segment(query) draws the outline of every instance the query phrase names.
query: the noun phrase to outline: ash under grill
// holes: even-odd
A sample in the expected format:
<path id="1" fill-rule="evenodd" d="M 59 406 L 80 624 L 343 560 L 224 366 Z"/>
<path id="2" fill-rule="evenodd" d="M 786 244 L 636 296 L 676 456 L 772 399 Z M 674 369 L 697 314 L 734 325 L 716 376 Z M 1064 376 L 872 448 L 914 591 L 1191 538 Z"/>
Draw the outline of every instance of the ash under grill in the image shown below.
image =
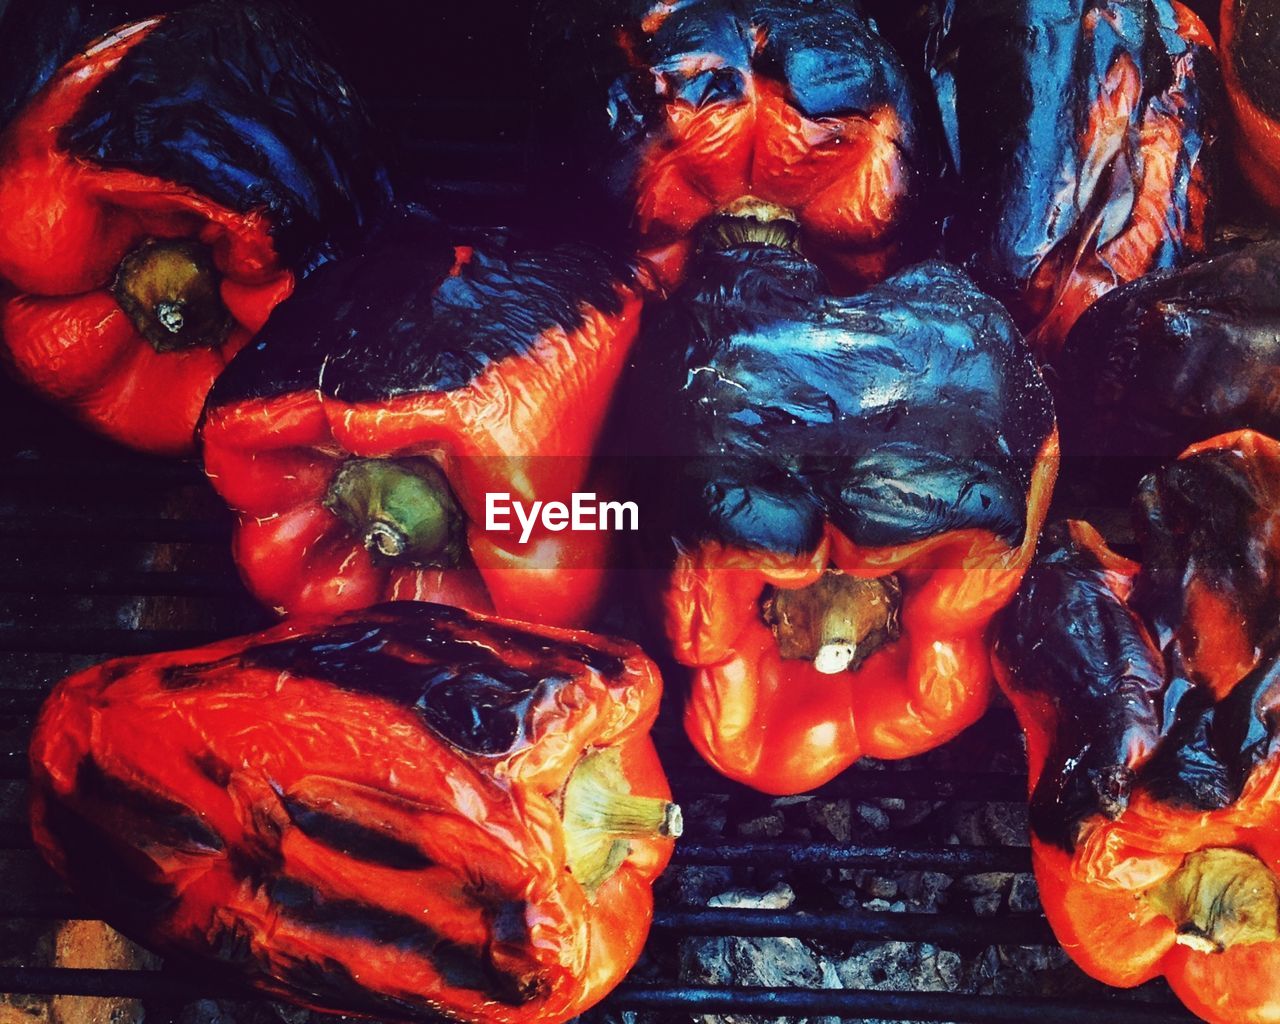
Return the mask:
<path id="1" fill-rule="evenodd" d="M 657 887 L 657 912 L 646 954 L 628 982 L 584 1020 L 618 1022 L 805 1020 L 1004 1022 L 1036 1020 L 1098 1024 L 1171 1024 L 1193 1020 L 1160 982 L 1120 994 L 1086 979 L 1057 948 L 1035 900 L 1022 806 L 1026 770 L 1011 715 L 998 710 L 954 744 L 924 757 L 895 765 L 859 765 L 812 795 L 772 800 L 729 782 L 701 763 L 679 730 L 677 675 L 655 736 L 688 823 L 671 867 Z M 139 1000 L 148 1021 L 307 1021 L 303 1011 L 271 1012 L 261 1000 L 170 965 L 128 969 L 50 967 L 56 922 L 94 918 L 94 908 L 72 898 L 41 863 L 31 844 L 25 817 L 27 736 L 43 695 L 62 676 L 110 656 L 184 647 L 263 627 L 270 618 L 250 601 L 235 575 L 228 548 L 230 518 L 193 463 L 172 463 L 129 454 L 83 432 L 0 378 L 0 970 L 0 1021 L 51 1021 L 45 996 L 119 996 Z M 343 43 L 356 80 L 385 128 L 402 137 L 404 190 L 461 225 L 506 225 L 520 220 L 527 87 L 526 5 L 419 5 L 402 1 L 371 4 L 358 19 L 327 5 L 309 5 L 333 39 Z"/>

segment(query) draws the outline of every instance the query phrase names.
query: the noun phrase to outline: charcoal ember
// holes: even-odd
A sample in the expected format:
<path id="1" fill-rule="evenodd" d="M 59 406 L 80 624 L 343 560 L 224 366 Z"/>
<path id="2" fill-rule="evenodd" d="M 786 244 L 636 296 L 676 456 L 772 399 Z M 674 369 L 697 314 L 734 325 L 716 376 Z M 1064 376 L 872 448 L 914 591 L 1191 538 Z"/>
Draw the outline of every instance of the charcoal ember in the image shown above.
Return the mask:
<path id="1" fill-rule="evenodd" d="M 832 963 L 802 940 L 791 938 L 759 938 L 715 937 L 707 939 L 687 939 L 682 943 L 680 977 L 684 984 L 783 987 L 826 988 L 841 987 Z M 750 909 L 785 910 L 793 907 L 797 898 L 790 886 L 782 883 L 767 891 L 732 890 L 719 894 L 708 901 L 708 906 Z M 796 1018 L 773 1018 L 734 1014 L 714 1014 L 693 1017 L 698 1024 L 791 1024 Z M 838 1018 L 800 1018 L 801 1024 L 838 1024 Z"/>
<path id="2" fill-rule="evenodd" d="M 1000 912 L 1012 885 L 1013 875 L 1009 873 L 997 872 L 986 872 L 967 876 L 961 879 L 958 886 L 959 891 L 967 896 L 973 913 L 980 917 L 992 916 Z"/>

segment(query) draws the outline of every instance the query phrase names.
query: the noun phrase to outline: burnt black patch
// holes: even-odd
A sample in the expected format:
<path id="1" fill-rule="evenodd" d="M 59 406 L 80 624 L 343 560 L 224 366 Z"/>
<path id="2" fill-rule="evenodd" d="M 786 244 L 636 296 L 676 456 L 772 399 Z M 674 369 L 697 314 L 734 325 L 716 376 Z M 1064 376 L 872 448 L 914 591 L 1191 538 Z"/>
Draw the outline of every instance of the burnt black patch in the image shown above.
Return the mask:
<path id="1" fill-rule="evenodd" d="M 1275 368 L 1280 365 L 1280 241 L 1260 241 L 1178 271 L 1150 274 L 1112 291 L 1090 307 L 1073 328 L 1051 374 L 1066 451 L 1100 457 L 1112 463 L 1123 457 L 1171 459 L 1191 444 L 1217 434 L 1248 427 L 1274 435 L 1280 434 L 1280 412 L 1275 401 Z"/>
<path id="2" fill-rule="evenodd" d="M 924 54 L 956 167 L 959 193 L 945 225 L 946 254 L 966 266 L 989 292 L 1016 310 L 1022 305 L 1023 291 L 1050 252 L 1086 232 L 1103 244 L 1111 239 L 1128 216 L 1132 199 L 1129 187 L 1081 188 L 1073 202 L 1062 202 L 1061 182 L 1088 182 L 1088 154 L 1080 142 L 1112 68 L 1126 58 L 1139 74 L 1143 93 L 1129 114 L 1127 137 L 1135 143 L 1150 104 L 1174 105 L 1160 96 L 1174 85 L 1182 136 L 1168 220 L 1180 224 L 1191 223 L 1191 174 L 1214 136 L 1210 121 L 1218 78 L 1214 53 L 1179 37 L 1174 7 L 1165 0 L 1111 0 L 1103 6 L 1079 0 L 1007 0 L 955 5 L 933 0 L 945 29 Z M 1186 254 L 1180 238 L 1166 239 L 1155 254 L 1155 267 L 1175 266 Z M 1134 174 L 1121 163 L 1117 173 Z"/>
<path id="3" fill-rule="evenodd" d="M 449 985 L 479 992 L 510 1007 L 521 1005 L 532 997 L 517 980 L 497 970 L 482 951 L 462 946 L 443 937 L 423 923 L 406 915 L 345 899 L 330 899 L 316 889 L 294 880 L 281 878 L 271 883 L 269 897 L 282 916 L 340 939 L 355 939 L 392 947 L 428 959 Z"/>
<path id="4" fill-rule="evenodd" d="M 1018 595 L 1001 620 L 997 651 L 1013 675 L 1018 689 L 1043 694 L 1054 708 L 1053 739 L 1043 772 L 1031 800 L 1031 824 L 1038 837 L 1068 850 L 1073 849 L 1080 824 L 1096 814 L 1116 818 L 1129 802 L 1140 752 L 1151 748 L 1161 734 L 1165 679 L 1163 662 L 1151 646 L 1143 624 L 1106 586 L 1103 570 L 1092 553 L 1077 546 L 1062 523 L 1047 530 L 1040 551 L 1026 575 Z"/>
<path id="5" fill-rule="evenodd" d="M 90 756 L 86 756 L 78 766 L 76 780 L 77 797 L 88 804 L 110 809 L 111 813 L 124 818 L 136 832 L 136 837 L 179 851 L 219 852 L 224 849 L 223 840 L 194 810 L 164 796 L 142 788 L 107 772 Z"/>
<path id="6" fill-rule="evenodd" d="M 305 271 L 326 260 L 357 235 L 389 203 L 389 183 L 377 155 L 380 148 L 364 108 L 333 65 L 324 44 L 298 8 L 271 0 L 260 3 L 213 0 L 170 15 L 125 55 L 114 72 L 99 85 L 60 134 L 60 144 L 75 155 L 108 167 L 120 167 L 187 186 L 237 211 L 265 208 L 272 223 L 277 249 L 288 263 Z"/>
<path id="7" fill-rule="evenodd" d="M 507 626 L 479 622 L 457 608 L 416 602 L 394 602 L 370 608 L 354 621 L 341 622 L 313 634 L 249 647 L 238 655 L 212 662 L 190 664 L 174 671 L 176 679 L 197 681 L 241 668 L 261 668 L 322 680 L 344 689 L 374 695 L 415 710 L 434 733 L 463 751 L 484 755 L 506 754 L 523 741 L 525 723 L 533 707 L 550 697 L 582 667 L 612 679 L 626 669 L 622 657 L 583 644 L 544 637 Z"/>
<path id="8" fill-rule="evenodd" d="M 1280 12 L 1270 0 L 1236 0 L 1236 25 L 1234 37 L 1234 58 L 1237 75 L 1252 104 L 1272 121 L 1280 120 Z"/>
<path id="9" fill-rule="evenodd" d="M 208 408 L 322 388 L 325 394 L 346 402 L 372 402 L 404 395 L 447 391 L 464 387 L 489 367 L 528 352 L 552 329 L 576 330 L 582 326 L 585 305 L 613 315 L 622 307 L 618 287 L 635 283 L 632 267 L 600 250 L 579 244 L 520 252 L 479 239 L 472 260 L 451 276 L 455 256 L 451 235 L 437 220 L 419 209 L 398 210 L 357 252 L 318 271 L 278 308 L 253 343 L 235 357 L 212 389 Z"/>
<path id="10" fill-rule="evenodd" d="M 290 818 L 303 834 L 309 838 L 356 860 L 400 870 L 413 870 L 429 867 L 433 862 L 418 846 L 381 830 L 309 805 L 295 798 L 285 798 L 283 804 Z"/>
<path id="11" fill-rule="evenodd" d="M 233 774 L 233 768 L 211 751 L 206 750 L 195 755 L 192 759 L 194 765 L 201 774 L 215 785 L 225 789 L 230 782 Z"/>
<path id="12" fill-rule="evenodd" d="M 956 269 L 940 263 L 921 264 L 851 299 L 831 298 L 814 266 L 794 253 L 762 245 L 704 253 L 685 286 L 645 327 L 642 361 L 625 419 L 624 445 L 655 458 L 640 461 L 655 473 L 645 492 L 657 496 L 647 519 L 684 544 L 716 539 L 769 551 L 810 551 L 828 520 L 862 546 L 900 544 L 960 529 L 986 529 L 1015 544 L 1023 537 L 1031 470 L 1055 423 L 1048 392 L 1009 316 Z"/>
<path id="13" fill-rule="evenodd" d="M 68 877 L 86 898 L 104 907 L 107 915 L 124 931 L 143 937 L 170 913 L 180 898 L 171 886 L 156 877 L 154 864 L 110 829 L 105 828 L 81 811 L 55 798 L 48 798 L 43 822 L 51 837 L 65 857 Z"/>

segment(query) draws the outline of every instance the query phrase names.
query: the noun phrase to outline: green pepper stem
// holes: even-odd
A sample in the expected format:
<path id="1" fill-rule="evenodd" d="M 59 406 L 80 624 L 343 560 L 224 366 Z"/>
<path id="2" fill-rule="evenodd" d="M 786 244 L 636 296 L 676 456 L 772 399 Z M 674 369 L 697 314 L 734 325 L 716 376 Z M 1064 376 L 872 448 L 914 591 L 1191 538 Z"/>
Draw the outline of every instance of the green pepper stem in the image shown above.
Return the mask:
<path id="1" fill-rule="evenodd" d="M 398 459 L 349 459 L 340 469 L 331 483 L 323 503 L 329 510 L 353 528 L 366 548 L 379 557 L 424 566 L 451 568 L 460 564 L 464 548 L 464 518 L 443 474 L 435 463 L 425 458 Z"/>
<path id="2" fill-rule="evenodd" d="M 1280 880 L 1257 856 L 1242 850 L 1227 848 L 1209 848 L 1190 853 L 1176 872 L 1145 893 L 1143 897 L 1156 912 L 1175 922 L 1178 943 L 1203 953 L 1220 953 L 1231 946 L 1280 941 Z"/>
<path id="3" fill-rule="evenodd" d="M 565 787 L 562 810 L 567 862 L 571 871 L 583 887 L 592 892 L 617 871 L 630 852 L 629 840 L 661 837 L 678 838 L 684 828 L 679 806 L 665 799 L 631 794 L 617 749 L 611 748 L 586 755 L 574 770 Z"/>
<path id="4" fill-rule="evenodd" d="M 190 239 L 155 240 L 151 238 L 126 255 L 119 265 L 113 287 L 113 295 L 139 332 L 159 353 L 202 347 L 216 347 L 225 341 L 233 327 L 233 321 L 221 298 L 221 279 L 209 247 Z"/>

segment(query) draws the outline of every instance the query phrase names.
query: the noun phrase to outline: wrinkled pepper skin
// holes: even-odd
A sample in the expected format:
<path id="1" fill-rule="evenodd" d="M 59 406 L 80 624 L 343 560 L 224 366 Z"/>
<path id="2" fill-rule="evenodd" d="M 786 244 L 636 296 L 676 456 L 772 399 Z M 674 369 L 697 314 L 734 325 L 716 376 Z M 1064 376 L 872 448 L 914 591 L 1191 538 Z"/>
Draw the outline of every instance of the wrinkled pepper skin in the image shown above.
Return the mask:
<path id="1" fill-rule="evenodd" d="M 1172 458 L 1200 438 L 1249 427 L 1280 436 L 1280 419 L 1275 398 L 1280 372 L 1280 240 L 1253 243 L 1181 270 L 1152 274 L 1108 293 L 1084 314 L 1071 332 L 1051 375 L 1066 450 L 1078 454 Z"/>
<path id="2" fill-rule="evenodd" d="M 547 160 L 546 176 L 562 189 L 567 180 L 579 186 L 574 205 L 589 195 L 613 214 L 612 231 L 630 229 L 668 286 L 679 282 L 700 228 L 746 199 L 756 208 L 770 204 L 785 213 L 803 248 L 840 287 L 857 287 L 880 279 L 897 266 L 927 168 L 926 152 L 917 121 L 918 98 L 899 59 L 855 0 L 751 0 L 684 0 L 672 3 L 568 4 L 545 0 L 541 13 L 549 39 L 540 44 L 545 68 L 537 142 Z"/>
<path id="3" fill-rule="evenodd" d="M 329 258 L 387 203 L 387 185 L 366 113 L 324 55 L 324 47 L 296 13 L 279 5 L 218 1 L 120 27 L 68 61 L 15 117 L 0 138 L 0 307 L 0 333 L 7 362 L 18 377 L 98 431 L 131 447 L 167 455 L 193 450 L 193 431 L 209 387 L 231 357 L 249 341 L 302 275 Z"/>
<path id="4" fill-rule="evenodd" d="M 662 685 L 654 665 L 632 644 L 463 613 L 445 606 L 403 602 L 323 621 L 293 621 L 263 633 L 187 651 L 113 661 L 66 679 L 48 699 L 32 741 L 34 836 L 53 868 L 108 911 L 109 921 L 159 953 L 224 971 L 268 993 L 309 1007 L 383 1019 L 511 1023 L 564 1021 L 604 996 L 638 958 L 652 915 L 651 885 L 669 858 L 679 819 L 649 735 Z M 618 804 L 654 812 L 658 830 L 606 828 L 581 798 L 584 765 L 607 763 Z"/>
<path id="5" fill-rule="evenodd" d="M 1275 213 L 1280 213 L 1280 10 L 1265 0 L 1224 0 L 1221 10 L 1220 41 L 1223 79 L 1234 122 L 1233 140 L 1238 166 L 1254 192 Z"/>
<path id="6" fill-rule="evenodd" d="M 233 550 L 242 575 L 256 597 L 282 614 L 346 610 L 385 600 L 432 600 L 554 625 L 579 625 L 588 618 L 604 586 L 609 534 L 539 529 L 522 545 L 518 534 L 485 530 L 487 494 L 505 493 L 522 502 L 565 500 L 586 488 L 596 438 L 638 329 L 644 286 L 630 266 L 583 245 L 525 252 L 453 246 L 432 218 L 407 212 L 383 229 L 363 252 L 319 270 L 272 319 L 256 344 L 233 362 L 212 392 L 201 432 L 204 467 L 216 489 L 239 515 Z M 428 499 L 445 505 L 449 536 L 437 551 L 380 547 L 388 526 L 408 535 L 413 530 L 368 504 L 346 518 L 339 514 L 341 475 L 347 467 L 378 472 L 398 465 L 435 478 Z"/>
<path id="7" fill-rule="evenodd" d="M 702 254 L 685 286 L 644 330 L 649 376 L 632 391 L 638 400 L 633 450 L 651 455 L 656 478 L 643 489 L 672 566 L 661 603 L 674 659 L 692 669 L 684 724 L 693 744 L 719 772 L 770 794 L 800 793 L 822 784 L 863 756 L 902 758 L 930 749 L 959 733 L 983 714 L 991 688 L 988 622 L 1012 596 L 1033 551 L 1057 468 L 1057 437 L 1047 389 L 1009 316 L 956 269 L 936 262 L 917 266 L 852 299 L 831 298 L 815 265 L 779 247 L 748 246 Z M 857 647 L 844 671 L 819 664 L 839 650 L 789 650 L 764 609 L 772 604 L 779 623 L 807 613 L 786 606 L 821 582 L 856 588 L 877 580 L 891 591 L 866 591 L 884 611 L 880 641 Z"/>
<path id="8" fill-rule="evenodd" d="M 1108 290 L 1156 269 L 1179 265 L 1203 249 L 1219 76 L 1212 41 L 1199 18 L 1173 0 L 998 0 L 956 4 L 950 17 L 936 16 L 919 60 L 931 62 L 935 90 L 958 177 L 959 197 L 945 227 L 945 253 L 1009 308 L 1042 360 L 1054 356 L 1079 314 Z"/>
<path id="9" fill-rule="evenodd" d="M 1105 983 L 1129 988 L 1162 974 L 1189 1009 L 1215 1024 L 1259 1024 L 1280 1020 L 1280 938 L 1276 924 L 1280 861 L 1280 762 L 1275 745 L 1280 599 L 1280 443 L 1247 430 L 1204 441 L 1143 482 L 1135 509 L 1142 562 L 1122 558 L 1085 522 L 1052 526 L 1001 628 L 997 651 L 999 677 L 1028 739 L 1034 866 L 1045 911 L 1063 947 L 1084 970 Z"/>

